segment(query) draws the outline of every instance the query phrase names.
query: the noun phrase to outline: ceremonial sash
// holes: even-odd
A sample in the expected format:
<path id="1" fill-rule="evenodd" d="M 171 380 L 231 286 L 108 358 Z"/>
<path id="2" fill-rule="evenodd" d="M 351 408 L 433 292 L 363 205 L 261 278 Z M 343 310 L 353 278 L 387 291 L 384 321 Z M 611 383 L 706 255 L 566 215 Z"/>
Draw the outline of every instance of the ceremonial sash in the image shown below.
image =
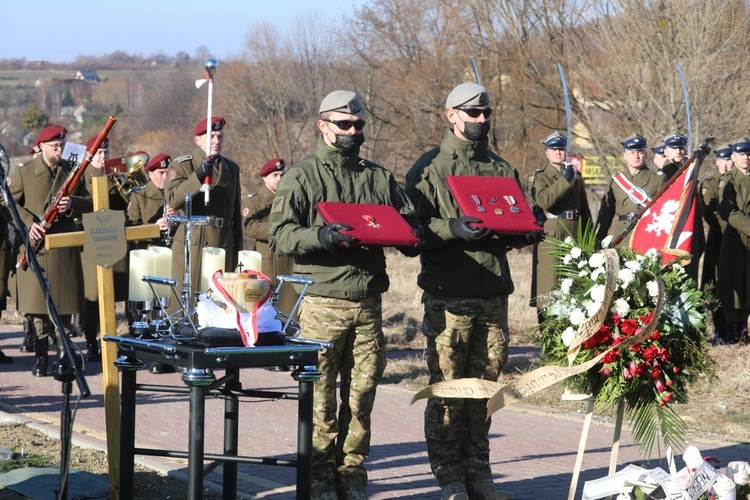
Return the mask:
<path id="1" fill-rule="evenodd" d="M 627 194 L 630 200 L 637 205 L 645 207 L 651 200 L 647 193 L 641 188 L 634 185 L 623 173 L 619 173 L 613 176 L 613 181 Z"/>

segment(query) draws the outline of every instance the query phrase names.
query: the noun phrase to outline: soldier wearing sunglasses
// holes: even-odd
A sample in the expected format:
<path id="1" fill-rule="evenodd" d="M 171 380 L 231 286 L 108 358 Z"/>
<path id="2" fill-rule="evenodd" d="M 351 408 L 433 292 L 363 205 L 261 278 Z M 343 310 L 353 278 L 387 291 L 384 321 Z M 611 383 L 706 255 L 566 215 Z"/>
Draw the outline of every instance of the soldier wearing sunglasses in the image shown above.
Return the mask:
<path id="1" fill-rule="evenodd" d="M 313 500 L 366 499 L 367 474 L 363 462 L 369 457 L 371 432 L 370 419 L 376 390 L 385 369 L 385 340 L 382 328 L 381 296 L 389 287 L 384 251 L 379 247 L 365 248 L 357 245 L 353 236 L 341 232 L 352 228 L 335 222 L 325 225 L 317 209 L 318 202 L 326 201 L 363 204 L 391 205 L 417 228 L 412 205 L 389 171 L 359 156 L 360 147 L 364 140 L 364 108 L 359 96 L 351 91 L 337 90 L 325 97 L 320 105 L 317 126 L 321 136 L 312 155 L 299 161 L 282 177 L 272 204 L 269 221 L 269 243 L 273 253 L 295 257 L 294 274 L 315 279 L 301 303 L 300 322 L 305 337 L 333 342 L 333 347 L 321 352 L 318 367 L 323 377 L 315 384 L 312 468 L 312 496 Z M 341 406 L 337 413 L 337 377 L 341 374 Z"/>
<path id="2" fill-rule="evenodd" d="M 424 315 L 423 332 L 427 338 L 427 359 L 431 383 L 463 378 L 478 378 L 496 381 L 508 357 L 508 297 L 513 287 L 506 256 L 508 248 L 526 246 L 533 242 L 523 237 L 503 237 L 496 235 L 487 227 L 474 225 L 479 219 L 462 215 L 447 186 L 446 176 L 494 176 L 518 178 L 518 171 L 487 147 L 492 110 L 487 90 L 479 84 L 465 83 L 458 86 L 449 94 L 445 104 L 445 116 L 451 126 L 446 130 L 441 144 L 421 157 L 407 175 L 406 189 L 425 231 L 425 245 L 421 256 L 422 268 L 417 282 L 423 290 Z M 441 500 L 481 499 L 511 499 L 511 495 L 494 484 L 489 461 L 489 420 L 485 420 L 487 400 L 430 398 L 425 409 L 425 435 L 431 468 L 441 488 Z M 537 231 L 530 240 L 541 239 L 541 231 Z"/>

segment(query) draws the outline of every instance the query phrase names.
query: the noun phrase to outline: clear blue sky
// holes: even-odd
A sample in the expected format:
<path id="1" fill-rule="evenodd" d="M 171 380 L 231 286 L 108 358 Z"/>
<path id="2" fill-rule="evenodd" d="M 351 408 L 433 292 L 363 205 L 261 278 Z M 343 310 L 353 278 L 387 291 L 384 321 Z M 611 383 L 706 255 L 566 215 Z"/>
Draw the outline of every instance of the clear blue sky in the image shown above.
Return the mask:
<path id="1" fill-rule="evenodd" d="M 364 4 L 365 0 L 135 0 L 114 1 L 72 0 L 61 2 L 40 2 L 4 1 L 2 7 L 3 26 L 0 30 L 0 59 L 24 57 L 28 60 L 46 60 L 52 62 L 73 62 L 78 55 L 101 55 L 119 50 L 145 56 L 160 53 L 171 56 L 182 50 L 193 57 L 198 47 L 205 46 L 217 59 L 227 59 L 241 54 L 247 32 L 256 24 L 266 22 L 275 26 L 284 36 L 298 17 L 305 19 L 315 12 L 318 18 L 333 22 L 353 13 L 354 7 Z"/>

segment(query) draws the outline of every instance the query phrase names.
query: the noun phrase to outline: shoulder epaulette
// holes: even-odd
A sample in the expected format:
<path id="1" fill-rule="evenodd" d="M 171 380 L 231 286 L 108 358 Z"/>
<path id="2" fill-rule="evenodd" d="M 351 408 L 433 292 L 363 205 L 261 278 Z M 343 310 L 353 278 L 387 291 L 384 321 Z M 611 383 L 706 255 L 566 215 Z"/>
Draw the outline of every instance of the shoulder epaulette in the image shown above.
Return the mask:
<path id="1" fill-rule="evenodd" d="M 252 193 L 247 195 L 248 198 L 251 198 L 257 195 L 254 193 Z"/>
<path id="2" fill-rule="evenodd" d="M 18 164 L 18 168 L 21 168 L 28 164 L 28 163 L 19 162 Z"/>
<path id="3" fill-rule="evenodd" d="M 145 188 L 145 185 L 138 185 L 140 186 L 136 186 L 129 192 L 132 194 L 141 190 Z"/>
<path id="4" fill-rule="evenodd" d="M 176 162 L 181 163 L 183 162 L 192 160 L 192 155 L 184 155 L 176 158 L 175 159 Z"/>

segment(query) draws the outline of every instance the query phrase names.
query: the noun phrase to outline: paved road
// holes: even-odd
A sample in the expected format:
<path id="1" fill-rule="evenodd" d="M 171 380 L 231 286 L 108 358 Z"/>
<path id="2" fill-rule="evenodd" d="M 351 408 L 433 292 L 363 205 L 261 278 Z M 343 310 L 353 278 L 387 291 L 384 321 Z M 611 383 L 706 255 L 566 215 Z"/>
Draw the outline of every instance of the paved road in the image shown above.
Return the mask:
<path id="1" fill-rule="evenodd" d="M 494 414 L 492 428 L 492 465 L 495 479 L 519 499 L 567 499 L 583 422 L 583 415 L 554 413 L 527 406 L 513 406 Z M 409 401 L 414 391 L 403 387 L 380 386 L 373 417 L 372 453 L 368 465 L 370 477 L 367 493 L 372 500 L 396 498 L 437 499 L 440 492 L 430 472 L 422 430 L 423 401 L 410 406 Z M 17 325 L 0 325 L 0 348 L 16 358 L 12 365 L 0 365 L 0 417 L 17 418 L 40 425 L 57 435 L 62 403 L 61 386 L 52 377 L 38 378 L 29 375 L 34 356 L 17 351 L 22 335 Z M 240 455 L 260 457 L 294 458 L 296 442 L 296 402 L 247 400 L 240 405 Z M 188 402 L 185 396 L 139 392 L 136 435 L 137 446 L 187 450 Z M 93 396 L 79 402 L 74 428 L 76 443 L 105 449 L 106 435 L 102 393 L 101 365 L 92 363 L 87 369 L 87 379 Z M 239 464 L 239 491 L 248 498 L 294 499 L 294 469 L 289 468 Z M 577 489 L 579 499 L 584 481 L 605 476 L 608 468 L 613 431 L 611 421 L 595 418 L 588 439 L 581 477 Z M 240 375 L 245 388 L 279 390 L 296 389 L 296 384 L 288 373 L 277 373 L 259 369 L 247 369 Z M 221 453 L 223 400 L 214 399 L 206 401 L 206 453 Z M 705 453 L 718 458 L 724 464 L 731 460 L 746 459 L 750 454 L 748 445 L 699 440 L 694 443 Z M 184 476 L 187 471 L 186 462 L 156 457 L 138 457 L 138 461 L 165 472 Z M 639 459 L 628 432 L 624 428 L 618 463 L 622 465 Z M 180 374 L 154 375 L 141 371 L 138 382 L 182 385 Z M 528 356 L 534 349 L 515 347 L 511 349 L 511 356 Z M 221 484 L 221 473 L 213 472 L 207 476 L 207 483 Z M 83 339 L 74 339 L 82 349 Z"/>

